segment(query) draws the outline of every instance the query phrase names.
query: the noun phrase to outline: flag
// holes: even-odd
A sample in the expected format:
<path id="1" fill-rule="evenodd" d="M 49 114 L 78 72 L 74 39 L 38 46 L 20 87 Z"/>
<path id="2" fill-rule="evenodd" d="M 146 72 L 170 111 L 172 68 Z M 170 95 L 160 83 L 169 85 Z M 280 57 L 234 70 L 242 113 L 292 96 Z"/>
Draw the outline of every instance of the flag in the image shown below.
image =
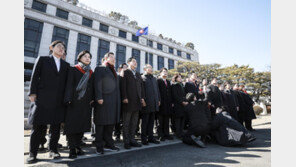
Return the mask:
<path id="1" fill-rule="evenodd" d="M 147 35 L 148 35 L 148 27 L 144 27 L 146 28 L 139 29 L 136 33 L 136 36 Z"/>

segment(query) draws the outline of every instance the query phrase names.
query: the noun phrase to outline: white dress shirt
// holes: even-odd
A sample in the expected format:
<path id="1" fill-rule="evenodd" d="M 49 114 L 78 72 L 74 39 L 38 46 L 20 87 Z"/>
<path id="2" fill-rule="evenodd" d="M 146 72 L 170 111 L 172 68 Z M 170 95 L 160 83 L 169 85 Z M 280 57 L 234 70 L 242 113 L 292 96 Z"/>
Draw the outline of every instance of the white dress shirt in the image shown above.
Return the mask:
<path id="1" fill-rule="evenodd" d="M 60 58 L 58 58 L 54 56 L 53 55 L 57 69 L 58 73 L 60 69 Z"/>

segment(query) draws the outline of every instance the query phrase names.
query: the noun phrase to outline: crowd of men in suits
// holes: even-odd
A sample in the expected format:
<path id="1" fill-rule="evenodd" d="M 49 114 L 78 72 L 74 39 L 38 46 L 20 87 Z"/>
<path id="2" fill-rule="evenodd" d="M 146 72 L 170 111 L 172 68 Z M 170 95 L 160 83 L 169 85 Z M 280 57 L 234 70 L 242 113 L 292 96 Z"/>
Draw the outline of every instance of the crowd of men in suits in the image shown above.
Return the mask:
<path id="1" fill-rule="evenodd" d="M 69 158 L 74 158 L 85 153 L 81 148 L 83 134 L 92 130 L 92 135 L 95 139 L 93 143 L 96 147 L 96 153 L 103 154 L 106 149 L 118 151 L 118 147 L 114 145 L 113 134 L 119 141 L 122 134 L 125 150 L 151 143 L 158 144 L 162 141 L 173 140 L 174 136 L 187 144 L 194 142 L 203 148 L 208 140 L 215 139 L 215 134 L 211 133 L 211 122 L 222 122 L 220 118 L 240 123 L 239 127 L 245 132 L 243 125 L 250 131 L 254 130 L 250 122 L 256 117 L 252 108 L 254 103 L 242 85 L 235 84 L 232 89 L 229 83 L 218 84 L 215 78 L 208 84 L 206 78 L 201 81 L 194 72 L 185 82 L 180 74 L 174 75 L 170 81 L 168 77 L 168 70 L 164 68 L 160 69 L 160 75 L 156 78 L 153 74 L 153 67 L 147 63 L 144 67 L 144 73 L 140 74 L 137 70 L 137 60 L 133 57 L 129 58 L 126 63 L 120 65 L 117 72 L 115 68 L 115 54 L 111 52 L 105 54 L 101 65 L 97 66 L 93 72 L 90 67 L 92 56 L 88 50 L 81 51 L 77 57 L 78 62 L 73 68 L 64 60 L 66 55 L 66 45 L 61 41 L 54 41 L 49 47 L 50 52 L 49 56 L 41 56 L 37 58 L 32 74 L 29 96 L 31 103 L 29 118 L 29 122 L 32 126 L 30 141 L 30 153 L 26 163 L 36 163 L 39 146 L 43 146 L 46 141 L 45 137 L 48 125 L 50 125 L 49 136 L 49 156 L 54 159 L 59 158 L 58 143 L 60 136 L 61 128 L 68 141 L 69 153 Z M 135 136 L 140 131 L 141 142 L 136 141 Z M 154 126 L 158 130 L 154 136 Z M 225 121 L 218 126 L 226 125 Z M 246 139 L 250 142 L 254 137 Z"/>

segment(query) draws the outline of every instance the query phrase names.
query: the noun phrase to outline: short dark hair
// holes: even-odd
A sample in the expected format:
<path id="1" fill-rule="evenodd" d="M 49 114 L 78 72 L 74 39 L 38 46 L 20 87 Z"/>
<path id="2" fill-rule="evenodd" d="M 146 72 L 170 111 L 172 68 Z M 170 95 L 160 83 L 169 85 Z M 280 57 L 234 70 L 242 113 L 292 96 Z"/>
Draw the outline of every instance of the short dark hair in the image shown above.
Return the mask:
<path id="1" fill-rule="evenodd" d="M 164 70 L 168 71 L 168 69 L 164 67 L 160 69 L 160 73 Z"/>
<path id="2" fill-rule="evenodd" d="M 52 47 L 53 48 L 58 44 L 60 43 L 64 46 L 65 50 L 66 53 L 66 46 L 64 42 L 60 40 L 56 40 L 54 41 L 49 45 L 49 49 Z M 52 50 L 51 49 L 49 53 L 52 54 Z"/>
<path id="3" fill-rule="evenodd" d="M 123 68 L 124 65 L 128 66 L 127 65 L 126 63 L 121 63 L 123 64 L 120 64 L 118 68 Z"/>
<path id="4" fill-rule="evenodd" d="M 128 58 L 127 63 L 131 62 L 133 58 L 134 59 L 136 60 L 136 58 L 132 56 L 133 57 Z"/>
<path id="5" fill-rule="evenodd" d="M 105 61 L 111 54 L 114 55 L 114 53 L 112 52 L 107 52 L 104 56 Z"/>
<path id="6" fill-rule="evenodd" d="M 180 76 L 182 75 L 179 73 L 177 74 L 176 74 L 172 77 L 175 82 L 176 82 L 176 79 Z"/>
<path id="7" fill-rule="evenodd" d="M 80 52 L 77 57 L 77 61 L 80 62 L 80 60 L 82 57 L 83 56 L 86 54 L 89 54 L 91 59 L 92 57 L 91 53 L 87 50 L 84 50 Z"/>

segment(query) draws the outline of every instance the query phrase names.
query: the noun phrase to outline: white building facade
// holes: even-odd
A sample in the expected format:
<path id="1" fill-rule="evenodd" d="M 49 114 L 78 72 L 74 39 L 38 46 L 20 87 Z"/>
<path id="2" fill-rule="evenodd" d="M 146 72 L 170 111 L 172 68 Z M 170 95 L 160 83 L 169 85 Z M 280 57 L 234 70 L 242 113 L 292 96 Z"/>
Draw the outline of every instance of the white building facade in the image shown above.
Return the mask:
<path id="1" fill-rule="evenodd" d="M 116 67 L 125 62 L 129 57 L 133 56 L 137 59 L 139 72 L 143 72 L 143 68 L 145 64 L 151 64 L 154 70 L 158 70 L 163 67 L 170 69 L 175 68 L 178 61 L 194 61 L 199 62 L 199 56 L 197 51 L 177 44 L 165 39 L 150 34 L 137 37 L 135 36 L 137 29 L 125 24 L 116 21 L 110 18 L 61 0 L 24 0 L 24 18 L 25 30 L 24 52 L 25 76 L 31 75 L 32 70 L 35 60 L 39 56 L 45 56 L 49 54 L 49 46 L 52 41 L 56 40 L 60 40 L 64 41 L 67 47 L 67 52 L 66 61 L 72 65 L 76 64 L 76 58 L 79 52 L 83 50 L 89 50 L 92 55 L 92 61 L 91 66 L 93 70 L 99 64 L 105 53 L 110 51 L 115 53 L 116 57 Z"/>

